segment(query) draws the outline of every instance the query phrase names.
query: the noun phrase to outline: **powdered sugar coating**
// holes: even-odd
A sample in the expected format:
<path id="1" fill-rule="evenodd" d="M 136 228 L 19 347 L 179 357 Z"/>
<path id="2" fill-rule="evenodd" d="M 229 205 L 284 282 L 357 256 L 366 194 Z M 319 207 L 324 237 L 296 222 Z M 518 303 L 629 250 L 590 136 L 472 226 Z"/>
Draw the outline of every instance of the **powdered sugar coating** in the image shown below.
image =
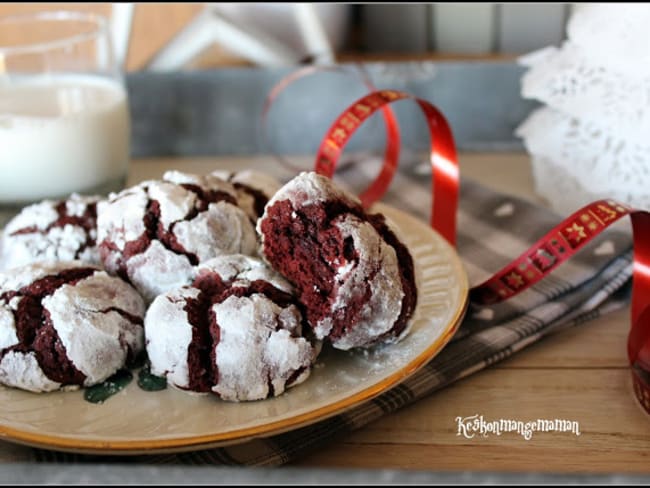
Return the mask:
<path id="1" fill-rule="evenodd" d="M 3 324 L 0 328 L 0 350 L 13 346 L 19 342 L 16 331 L 14 316 L 12 311 L 15 310 L 17 305 L 15 300 L 8 302 L 8 307 L 0 307 L 0 324 Z"/>
<path id="2" fill-rule="evenodd" d="M 68 215 L 76 217 L 82 217 L 86 211 L 90 203 L 96 203 L 100 201 L 100 197 L 96 196 L 84 196 L 74 193 L 65 201 L 66 211 Z"/>
<path id="3" fill-rule="evenodd" d="M 197 195 L 193 192 L 177 184 L 162 181 L 152 183 L 147 186 L 149 199 L 159 202 L 159 223 L 168 229 L 175 221 L 180 221 L 196 206 L 197 200 Z"/>
<path id="4" fill-rule="evenodd" d="M 29 391 L 36 393 L 56 391 L 63 385 L 55 381 L 50 380 L 45 374 L 38 363 L 36 356 L 33 352 L 23 353 L 11 351 L 4 355 L 0 361 L 0 383 L 4 385 Z"/>
<path id="5" fill-rule="evenodd" d="M 55 222 L 58 217 L 58 213 L 55 208 L 57 202 L 53 200 L 44 200 L 44 201 L 27 206 L 22 209 L 20 213 L 7 223 L 5 230 L 7 234 L 11 233 L 24 228 L 35 227 L 40 230 L 44 230 L 50 225 Z"/>
<path id="6" fill-rule="evenodd" d="M 213 308 L 220 331 L 220 340 L 216 347 L 216 364 L 219 377 L 218 382 L 212 389 L 223 399 L 233 401 L 258 400 L 283 393 L 287 381 L 295 371 L 303 370 L 293 384 L 302 382 L 308 377 L 313 355 L 312 346 L 305 338 L 295 336 L 301 332 L 301 317 L 297 308 L 293 305 L 284 309 L 261 294 L 254 294 L 248 297 L 229 296 L 223 303 L 215 304 Z M 270 392 L 269 383 L 274 387 Z"/>
<path id="7" fill-rule="evenodd" d="M 352 215 L 344 215 L 334 223 L 341 231 L 343 238 L 351 238 L 357 253 L 356 259 L 340 264 L 335 278 L 340 285 L 336 289 L 336 294 L 331 307 L 332 315 L 336 315 L 338 310 L 347 306 L 366 283 L 370 289 L 370 295 L 362 307 L 359 318 L 354 327 L 350 327 L 343 335 L 332 339 L 332 346 L 345 350 L 355 347 L 364 347 L 374 344 L 377 338 L 390 331 L 400 315 L 402 301 L 404 294 L 400 281 L 399 266 L 395 250 L 385 242 L 371 225 Z M 322 339 L 329 335 L 333 322 L 329 317 L 317 323 L 313 329 L 317 338 Z"/>
<path id="8" fill-rule="evenodd" d="M 176 170 L 165 171 L 162 180 L 180 185 L 185 184 L 195 185 L 199 187 L 226 193 L 236 199 L 237 193 L 233 186 L 224 179 L 215 174 L 199 175 L 191 173 L 187 173 Z"/>
<path id="9" fill-rule="evenodd" d="M 49 313 L 55 329 L 70 361 L 87 377 L 83 386 L 90 386 L 102 382 L 126 364 L 127 355 L 141 351 L 144 346 L 143 326 L 139 323 L 134 323 L 124 317 L 121 312 L 140 318 L 144 318 L 145 310 L 142 298 L 126 283 L 101 271 L 72 285 L 64 285 L 43 300 L 43 306 Z"/>
<path id="10" fill-rule="evenodd" d="M 80 268 L 86 265 L 80 262 L 51 262 L 36 263 L 22 267 L 18 269 L 0 273 L 0 294 L 28 286 L 34 282 L 50 275 L 56 275 L 63 269 Z M 15 309 L 20 297 L 13 297 L 8 303 Z"/>
<path id="11" fill-rule="evenodd" d="M 136 241 L 146 230 L 145 223 L 143 217 L 146 213 L 148 202 L 148 195 L 146 190 L 149 184 L 156 184 L 152 181 L 142 183 L 116 194 L 110 194 L 108 200 L 99 203 L 97 209 L 98 241 L 101 247 L 102 241 L 108 240 L 119 250 L 123 250 L 128 242 Z M 111 257 L 119 257 L 119 253 L 110 253 Z M 105 264 L 106 258 L 102 258 Z"/>
<path id="12" fill-rule="evenodd" d="M 288 182 L 271 198 L 267 204 L 267 208 L 273 205 L 278 201 L 289 200 L 295 208 L 324 202 L 330 200 L 339 200 L 349 206 L 357 206 L 361 204 L 360 200 L 354 195 L 335 185 L 333 185 L 331 179 L 313 172 L 301 172 L 300 174 Z"/>
<path id="13" fill-rule="evenodd" d="M 151 363 L 151 371 L 154 375 L 165 376 L 169 384 L 180 389 L 188 389 L 190 385 L 188 362 L 188 349 L 192 340 L 192 326 L 189 322 L 186 309 L 187 298 L 196 299 L 201 292 L 197 288 L 184 287 L 179 289 L 159 295 L 150 306 L 146 314 L 144 324 L 147 354 Z"/>
<path id="14" fill-rule="evenodd" d="M 93 264 L 100 263 L 99 254 L 96 244 L 97 233 L 96 228 L 96 213 L 95 206 L 101 197 L 96 196 L 84 196 L 73 193 L 67 200 L 47 200 L 27 206 L 7 224 L 3 232 L 0 259 L 0 270 L 12 268 L 43 261 L 64 261 L 77 259 Z"/>
<path id="15" fill-rule="evenodd" d="M 154 239 L 144 252 L 132 256 L 128 261 L 128 276 L 130 281 L 143 295 L 148 302 L 156 296 L 169 290 L 188 284 L 192 279 L 195 269 L 186 256 L 170 252 L 159 242 Z M 113 269 L 110 261 L 105 261 L 106 269 Z"/>
<path id="16" fill-rule="evenodd" d="M 178 241 L 185 249 L 198 257 L 200 263 L 216 256 L 215 249 L 220 254 L 233 254 L 238 253 L 253 254 L 257 245 L 257 237 L 253 230 L 252 224 L 245 218 L 245 214 L 238 208 L 229 203 L 222 201 L 210 204 L 207 211 L 200 214 L 190 221 L 180 221 L 173 228 Z"/>
<path id="17" fill-rule="evenodd" d="M 108 201 L 98 207 L 98 236 L 102 260 L 106 269 L 127 279 L 150 301 L 158 294 L 170 289 L 187 284 L 192 280 L 195 266 L 206 260 L 222 254 L 240 253 L 245 254 L 255 254 L 257 246 L 257 237 L 253 226 L 245 212 L 236 205 L 236 191 L 231 184 L 211 175 L 202 176 L 176 171 L 167 171 L 161 181 L 147 181 L 109 197 Z"/>
<path id="18" fill-rule="evenodd" d="M 198 373 L 190 368 L 190 346 L 196 338 L 195 327 L 210 328 L 210 364 L 206 367 L 212 372 L 210 389 L 225 401 L 244 401 L 257 400 L 281 394 L 290 386 L 298 384 L 307 379 L 317 352 L 309 341 L 302 337 L 302 317 L 295 303 L 278 303 L 264 290 L 264 286 L 271 286 L 286 298 L 291 287 L 285 280 L 259 260 L 243 255 L 220 256 L 198 266 L 196 286 L 188 286 L 158 296 L 150 306 L 145 318 L 146 346 L 153 374 L 165 376 L 171 385 L 183 389 L 190 389 L 191 377 Z M 197 325 L 196 313 L 191 304 L 199 301 L 209 304 L 200 317 L 201 325 Z M 198 288 L 200 281 L 217 283 L 212 290 Z"/>
<path id="19" fill-rule="evenodd" d="M 216 170 L 210 174 L 231 183 L 236 186 L 237 194 L 238 204 L 253 220 L 257 220 L 260 216 L 259 207 L 263 208 L 266 203 L 279 189 L 282 185 L 279 181 L 268 174 L 253 170 L 245 170 L 234 172 L 223 170 Z M 259 198 L 263 198 L 266 201 L 258 202 Z"/>
<path id="20" fill-rule="evenodd" d="M 59 381 L 49 378 L 41 361 L 48 361 L 50 369 L 57 366 L 52 363 L 51 353 L 37 344 L 39 336 L 46 333 L 46 322 L 54 335 L 54 346 L 59 354 L 63 354 L 76 370 L 83 375 L 83 382 L 74 386 L 89 386 L 102 382 L 124 365 L 128 357 L 132 357 L 144 348 L 144 339 L 142 321 L 145 311 L 145 305 L 138 293 L 121 279 L 109 276 L 106 272 L 90 268 L 82 262 L 78 261 L 29 265 L 0 275 L 0 383 L 36 392 L 52 391 L 63 386 Z M 55 278 L 74 269 L 83 271 L 86 276 L 58 285 L 51 285 L 56 288 L 50 291 L 34 285 L 42 280 Z M 20 305 L 28 297 L 34 297 L 35 293 L 42 297 L 37 300 L 38 307 L 43 309 L 36 316 L 28 317 L 20 315 L 27 313 Z M 17 321 L 23 319 L 22 334 L 17 334 Z M 31 298 L 33 310 L 35 299 Z"/>

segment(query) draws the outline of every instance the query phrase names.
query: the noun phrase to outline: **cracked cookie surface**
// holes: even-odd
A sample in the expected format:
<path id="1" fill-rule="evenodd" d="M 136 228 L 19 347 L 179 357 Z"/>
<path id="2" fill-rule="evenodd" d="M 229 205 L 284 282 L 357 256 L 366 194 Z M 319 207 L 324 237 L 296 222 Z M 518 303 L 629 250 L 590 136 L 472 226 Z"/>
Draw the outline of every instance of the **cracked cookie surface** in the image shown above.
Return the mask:
<path id="1" fill-rule="evenodd" d="M 62 261 L 79 260 L 95 265 L 100 263 L 99 253 L 96 243 L 97 234 L 96 223 L 96 206 L 101 198 L 97 196 L 84 196 L 73 193 L 69 198 L 62 200 L 47 200 L 24 207 L 4 228 L 1 247 L 0 270 L 46 261 Z"/>
<path id="2" fill-rule="evenodd" d="M 289 283 L 259 260 L 241 254 L 217 257 L 199 266 L 197 276 L 192 285 L 158 296 L 149 308 L 145 320 L 146 346 L 153 374 L 167 377 L 168 382 L 179 389 L 201 393 L 212 392 L 224 400 L 235 401 L 257 400 L 279 395 L 288 388 L 305 381 L 318 351 L 303 335 L 302 315 Z"/>
<path id="3" fill-rule="evenodd" d="M 107 271 L 120 276 L 131 283 L 150 301 L 159 294 L 189 283 L 193 277 L 197 265 L 218 255 L 239 253 L 250 255 L 256 253 L 257 239 L 253 224 L 244 211 L 238 207 L 236 190 L 231 184 L 213 175 L 202 176 L 168 170 L 162 180 L 146 181 L 112 196 L 98 205 L 98 239 L 101 258 Z"/>
<path id="4" fill-rule="evenodd" d="M 104 381 L 138 354 L 144 347 L 143 321 L 145 306 L 141 297 L 132 287 L 119 278 L 110 276 L 105 272 L 78 262 L 40 263 L 14 269 L 9 272 L 0 274 L 0 383 L 36 392 L 52 391 L 64 387 L 87 387 Z"/>

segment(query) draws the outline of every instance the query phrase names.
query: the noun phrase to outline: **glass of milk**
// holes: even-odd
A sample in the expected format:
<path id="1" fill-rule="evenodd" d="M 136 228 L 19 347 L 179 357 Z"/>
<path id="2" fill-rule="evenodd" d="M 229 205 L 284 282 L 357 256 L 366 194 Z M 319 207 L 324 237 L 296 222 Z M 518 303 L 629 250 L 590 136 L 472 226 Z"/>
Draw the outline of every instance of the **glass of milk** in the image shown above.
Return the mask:
<path id="1" fill-rule="evenodd" d="M 102 194 L 122 188 L 127 175 L 130 143 L 130 123 L 126 92 L 120 66 L 114 60 L 107 22 L 101 16 L 77 12 L 52 11 L 0 18 L 0 223 L 23 205 L 47 198 L 63 198 L 74 192 L 89 194 Z"/>

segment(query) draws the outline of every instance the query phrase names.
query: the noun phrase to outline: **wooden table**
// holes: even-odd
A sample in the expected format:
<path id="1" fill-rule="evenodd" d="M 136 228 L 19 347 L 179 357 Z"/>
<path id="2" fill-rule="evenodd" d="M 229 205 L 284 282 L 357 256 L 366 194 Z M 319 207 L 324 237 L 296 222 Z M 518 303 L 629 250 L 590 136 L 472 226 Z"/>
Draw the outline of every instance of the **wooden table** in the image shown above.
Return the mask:
<path id="1" fill-rule="evenodd" d="M 650 420 L 642 412 L 633 396 L 625 349 L 629 321 L 627 308 L 545 339 L 507 360 L 457 383 L 394 414 L 385 417 L 296 462 L 294 466 L 316 468 L 385 468 L 442 471 L 508 471 L 582 473 L 650 473 Z M 528 157 L 522 154 L 461 154 L 461 173 L 498 190 L 535 200 Z M 459 436 L 456 417 L 467 417 L 476 414 L 483 415 L 486 420 L 511 419 L 527 420 L 544 419 L 561 419 L 579 421 L 581 436 L 565 433 L 536 433 L 529 441 L 515 433 L 469 439 Z M 130 182 L 159 176 L 164 169 L 176 168 L 203 173 L 213 169 L 251 167 L 271 170 L 282 175 L 282 169 L 268 157 L 238 158 L 210 158 L 138 160 L 132 166 Z M 16 446 L 0 442 L 0 457 L 8 461 L 16 458 Z"/>

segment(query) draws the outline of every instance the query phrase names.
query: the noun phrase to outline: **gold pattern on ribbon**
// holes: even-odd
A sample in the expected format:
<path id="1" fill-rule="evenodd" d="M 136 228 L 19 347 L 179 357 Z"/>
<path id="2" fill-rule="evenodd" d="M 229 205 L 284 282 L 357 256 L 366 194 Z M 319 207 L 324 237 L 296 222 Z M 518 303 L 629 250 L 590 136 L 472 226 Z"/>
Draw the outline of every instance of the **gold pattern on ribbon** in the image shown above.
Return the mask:
<path id="1" fill-rule="evenodd" d="M 601 218 L 593 211 L 590 208 L 588 211 L 589 213 L 599 224 L 604 226 L 605 224 Z"/>
<path id="2" fill-rule="evenodd" d="M 376 109 L 384 105 L 385 101 L 383 97 L 379 94 L 375 94 L 378 96 L 370 96 L 366 98 L 365 103 L 367 103 L 371 108 L 372 109 Z"/>
<path id="3" fill-rule="evenodd" d="M 371 113 L 371 109 L 366 105 L 362 103 L 358 103 L 354 106 L 353 110 L 361 114 L 359 115 L 365 118 Z"/>
<path id="4" fill-rule="evenodd" d="M 587 238 L 584 227 L 580 225 L 575 221 L 572 226 L 565 229 L 569 234 L 575 241 L 577 243 L 582 240 Z"/>
<path id="5" fill-rule="evenodd" d="M 522 277 L 517 273 L 514 271 L 505 277 L 509 286 L 515 289 L 516 289 L 524 285 L 524 281 Z"/>
<path id="6" fill-rule="evenodd" d="M 349 131 L 353 131 L 359 126 L 361 122 L 355 115 L 350 112 L 348 112 L 341 118 L 340 122 L 340 126 Z"/>
<path id="7" fill-rule="evenodd" d="M 529 256 L 527 259 L 523 260 L 518 264 L 517 269 L 518 274 L 523 277 L 527 280 L 532 280 L 536 278 L 539 274 L 539 270 L 532 259 Z"/>
<path id="8" fill-rule="evenodd" d="M 383 91 L 379 92 L 382 97 L 387 100 L 390 101 L 402 98 L 405 98 L 401 95 L 391 90 L 381 90 Z"/>
<path id="9" fill-rule="evenodd" d="M 605 215 L 603 217 L 604 222 L 611 221 L 609 220 L 614 220 L 617 216 L 617 212 L 613 209 L 604 205 L 600 204 L 599 206 L 598 204 L 598 209 L 602 211 Z"/>
<path id="10" fill-rule="evenodd" d="M 348 135 L 346 131 L 342 128 L 341 127 L 337 127 L 331 134 L 332 139 L 336 142 L 339 146 L 343 144 L 347 138 Z"/>

